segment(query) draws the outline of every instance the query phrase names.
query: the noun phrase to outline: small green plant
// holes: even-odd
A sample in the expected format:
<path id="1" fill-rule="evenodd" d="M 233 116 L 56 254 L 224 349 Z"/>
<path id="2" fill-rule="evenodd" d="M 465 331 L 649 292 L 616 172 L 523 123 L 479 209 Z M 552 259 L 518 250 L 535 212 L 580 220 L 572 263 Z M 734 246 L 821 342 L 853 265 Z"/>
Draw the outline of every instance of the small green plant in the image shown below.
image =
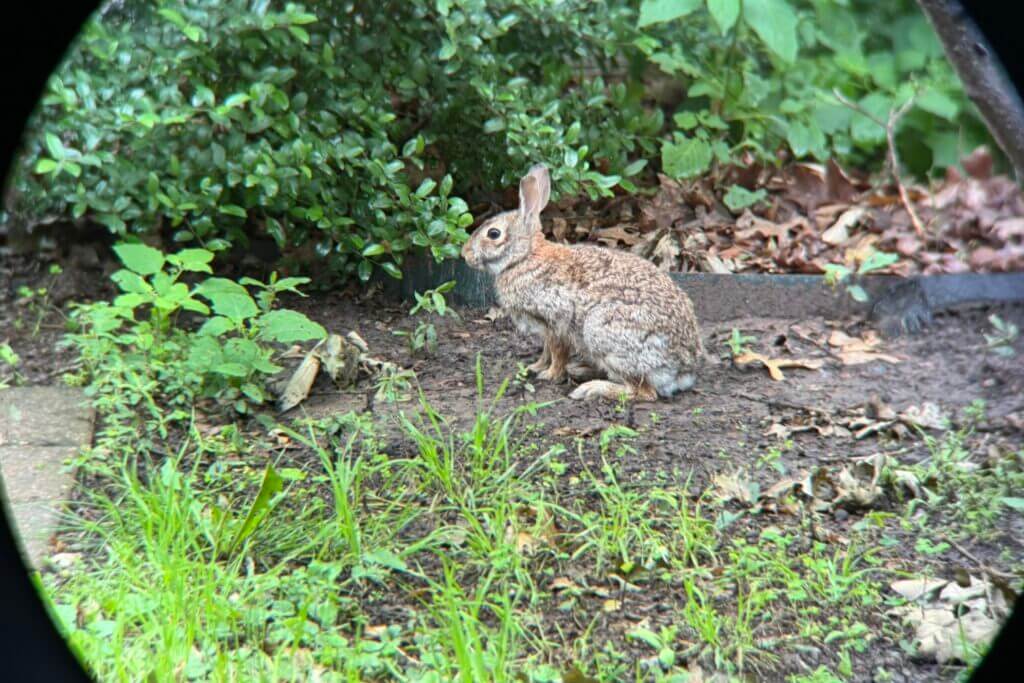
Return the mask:
<path id="1" fill-rule="evenodd" d="M 1013 345 L 1019 335 L 1019 329 L 1017 325 L 1011 322 L 1005 321 L 996 314 L 992 314 L 988 318 L 994 329 L 994 334 L 985 334 L 986 344 L 987 348 L 1004 357 L 1012 357 L 1016 355 L 1016 351 Z"/>
<path id="2" fill-rule="evenodd" d="M 16 367 L 20 364 L 20 358 L 14 351 L 9 343 L 5 342 L 0 345 L 0 367 L 6 367 L 13 373 L 11 378 L 0 376 L 0 390 L 4 389 L 9 387 L 12 379 L 16 382 L 20 377 Z"/>
<path id="3" fill-rule="evenodd" d="M 860 277 L 885 268 L 897 262 L 900 257 L 896 254 L 872 250 L 870 254 L 862 261 L 855 272 L 845 265 L 833 264 L 825 264 L 824 282 L 834 289 L 838 286 L 844 286 L 847 293 L 857 302 L 864 303 L 868 301 L 870 297 L 858 281 Z"/>
<path id="4" fill-rule="evenodd" d="M 414 355 L 425 353 L 434 354 L 437 349 L 437 332 L 433 322 L 429 316 L 443 317 L 447 315 L 457 317 L 455 311 L 450 309 L 443 294 L 455 287 L 455 281 L 449 281 L 433 289 L 415 293 L 416 303 L 410 310 L 410 316 L 414 317 L 424 312 L 429 317 L 425 320 L 419 320 L 417 326 L 412 332 L 401 330 L 396 330 L 392 333 L 406 338 L 410 351 Z"/>
<path id="5" fill-rule="evenodd" d="M 519 362 L 517 365 L 516 373 L 513 380 L 513 384 L 519 387 L 524 391 L 531 394 L 535 392 L 535 388 L 531 381 L 531 375 L 525 363 Z"/>
<path id="6" fill-rule="evenodd" d="M 183 391 L 182 404 L 196 391 L 214 397 L 244 413 L 250 402 L 259 404 L 267 399 L 263 379 L 282 370 L 270 360 L 273 350 L 268 344 L 320 339 L 326 336 L 324 328 L 296 311 L 271 308 L 276 294 L 283 291 L 298 292 L 297 286 L 308 282 L 308 278 L 275 278 L 265 285 L 245 277 L 243 283 L 260 287 L 255 300 L 242 283 L 219 277 L 209 277 L 190 285 L 185 280 L 193 273 L 211 273 L 212 252 L 204 249 L 186 249 L 170 255 L 143 244 L 117 244 L 113 249 L 125 266 L 110 276 L 122 292 L 111 303 L 100 302 L 79 306 L 72 316 L 81 329 L 68 339 L 78 347 L 94 381 L 93 391 L 112 391 L 115 383 L 124 379 L 136 385 L 140 376 L 155 379 L 158 387 L 173 396 L 179 390 Z M 192 316 L 193 332 L 184 326 L 186 313 Z"/>
<path id="7" fill-rule="evenodd" d="M 647 628 L 637 628 L 627 633 L 627 638 L 645 643 L 655 650 L 657 662 L 662 669 L 668 670 L 675 666 L 677 659 L 677 655 L 674 646 L 678 630 L 678 626 L 665 626 L 656 633 Z"/>
<path id="8" fill-rule="evenodd" d="M 921 483 L 924 499 L 918 506 L 908 506 L 908 515 L 921 506 L 942 519 L 946 536 L 954 540 L 966 537 L 990 539 L 999 535 L 999 520 L 1024 508 L 1024 501 L 1017 496 L 1024 487 L 1024 460 L 1019 453 L 1007 452 L 993 459 L 975 449 L 972 438 L 977 424 L 984 419 L 985 405 L 983 401 L 976 401 L 964 409 L 963 425 L 957 429 L 950 429 L 938 436 L 922 434 L 929 456 L 909 469 Z M 939 537 L 935 543 L 922 534 L 917 549 L 924 554 L 935 554 L 950 546 Z M 918 515 L 914 517 L 924 531 L 932 531 L 928 515 Z"/>
<path id="9" fill-rule="evenodd" d="M 407 401 L 411 398 L 411 394 L 416 378 L 415 372 L 391 364 L 384 365 L 376 380 L 375 391 L 375 398 L 390 403 Z"/>
<path id="10" fill-rule="evenodd" d="M 734 358 L 750 351 L 747 344 L 756 341 L 756 337 L 744 335 L 738 328 L 732 328 L 730 336 L 725 343 L 728 346 Z"/>

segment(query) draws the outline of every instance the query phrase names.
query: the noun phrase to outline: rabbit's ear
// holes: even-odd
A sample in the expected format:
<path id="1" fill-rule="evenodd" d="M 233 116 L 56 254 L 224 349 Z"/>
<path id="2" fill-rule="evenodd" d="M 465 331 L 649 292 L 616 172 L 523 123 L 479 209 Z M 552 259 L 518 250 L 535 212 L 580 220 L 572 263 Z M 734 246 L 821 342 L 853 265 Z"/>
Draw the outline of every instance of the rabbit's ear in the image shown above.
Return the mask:
<path id="1" fill-rule="evenodd" d="M 550 196 L 550 179 L 546 167 L 542 165 L 535 165 L 520 181 L 520 205 L 519 210 L 524 220 L 531 221 L 535 218 L 539 219 L 540 214 L 547 204 Z"/>

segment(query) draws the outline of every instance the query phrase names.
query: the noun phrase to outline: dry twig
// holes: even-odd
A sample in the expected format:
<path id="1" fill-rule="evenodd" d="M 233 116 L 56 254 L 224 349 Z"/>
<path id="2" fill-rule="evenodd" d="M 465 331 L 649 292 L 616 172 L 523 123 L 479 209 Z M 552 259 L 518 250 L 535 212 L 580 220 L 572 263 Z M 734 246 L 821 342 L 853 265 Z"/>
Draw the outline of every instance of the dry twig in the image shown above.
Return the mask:
<path id="1" fill-rule="evenodd" d="M 839 102 L 864 116 L 885 129 L 888 149 L 887 164 L 890 173 L 895 183 L 902 202 L 910 217 L 916 234 L 920 237 L 924 237 L 924 227 L 913 206 L 901 177 L 895 141 L 895 133 L 896 127 L 901 118 L 910 110 L 916 98 L 916 93 L 897 109 L 891 110 L 887 121 L 883 122 L 858 104 L 846 98 L 835 88 L 832 92 Z"/>

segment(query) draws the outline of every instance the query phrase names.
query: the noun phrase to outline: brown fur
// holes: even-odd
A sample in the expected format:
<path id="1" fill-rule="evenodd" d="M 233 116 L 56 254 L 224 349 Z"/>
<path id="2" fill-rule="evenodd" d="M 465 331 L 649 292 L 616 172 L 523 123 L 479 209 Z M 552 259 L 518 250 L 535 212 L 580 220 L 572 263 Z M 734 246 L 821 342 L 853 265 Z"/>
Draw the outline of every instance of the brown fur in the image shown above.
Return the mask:
<path id="1" fill-rule="evenodd" d="M 605 372 L 611 381 L 597 380 L 585 383 L 570 395 L 575 398 L 610 397 L 623 393 L 638 400 L 651 400 L 689 387 L 703 356 L 703 343 L 690 299 L 668 276 L 648 261 L 631 254 L 592 246 L 567 246 L 548 242 L 541 233 L 539 215 L 547 201 L 549 186 L 547 170 L 535 166 L 520 184 L 520 209 L 498 215 L 481 225 L 461 251 L 469 266 L 494 273 L 499 303 L 509 311 L 521 330 L 543 336 L 546 347 L 533 367 L 544 380 L 563 381 L 570 355 L 579 355 L 586 363 Z"/>

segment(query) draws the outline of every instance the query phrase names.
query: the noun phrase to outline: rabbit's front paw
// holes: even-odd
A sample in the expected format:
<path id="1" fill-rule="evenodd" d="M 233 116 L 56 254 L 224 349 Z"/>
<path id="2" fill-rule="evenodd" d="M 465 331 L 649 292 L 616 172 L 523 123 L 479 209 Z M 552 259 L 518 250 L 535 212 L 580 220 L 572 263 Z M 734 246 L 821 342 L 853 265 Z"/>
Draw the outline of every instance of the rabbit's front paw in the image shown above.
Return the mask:
<path id="1" fill-rule="evenodd" d="M 550 355 L 546 350 L 537 361 L 527 366 L 527 370 L 531 373 L 539 375 L 548 369 L 551 362 Z"/>
<path id="2" fill-rule="evenodd" d="M 568 376 L 564 366 L 558 366 L 552 362 L 551 366 L 539 373 L 536 377 L 540 380 L 558 383 L 564 382 Z"/>

